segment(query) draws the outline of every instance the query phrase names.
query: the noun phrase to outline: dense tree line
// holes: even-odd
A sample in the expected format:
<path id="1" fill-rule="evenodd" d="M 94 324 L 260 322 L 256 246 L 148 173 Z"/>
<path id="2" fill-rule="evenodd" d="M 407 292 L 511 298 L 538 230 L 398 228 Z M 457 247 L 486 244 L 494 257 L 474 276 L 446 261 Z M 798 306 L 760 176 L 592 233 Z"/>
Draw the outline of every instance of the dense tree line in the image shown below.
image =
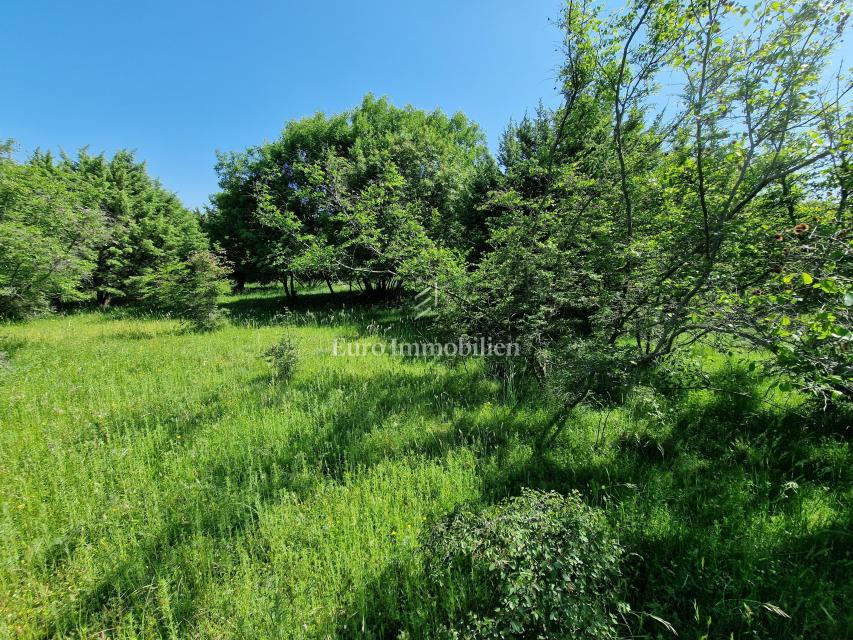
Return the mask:
<path id="1" fill-rule="evenodd" d="M 543 108 L 506 128 L 496 162 L 490 159 L 477 128 L 463 117 L 396 108 L 370 96 L 353 112 L 289 123 L 278 141 L 219 158 L 220 188 L 205 222 L 210 233 L 237 266 L 240 280 L 280 280 L 293 296 L 292 280 L 357 280 L 364 289 L 419 289 L 432 282 L 444 299 L 442 321 L 454 330 L 521 342 L 526 370 L 555 395 L 558 424 L 567 410 L 590 395 L 619 393 L 620 385 L 694 341 L 724 336 L 775 355 L 774 363 L 803 386 L 828 395 L 850 393 L 851 240 L 850 235 L 850 82 L 842 73 L 827 79 L 827 64 L 848 23 L 845 4 L 763 2 L 749 7 L 726 1 L 641 0 L 607 16 L 585 0 L 571 0 L 564 11 L 563 105 L 554 111 Z"/>
<path id="2" fill-rule="evenodd" d="M 111 159 L 81 151 L 75 158 L 63 154 L 58 160 L 49 153 L 35 152 L 27 162 L 17 163 L 11 158 L 12 142 L 4 144 L 0 158 L 0 315 L 7 318 L 28 317 L 65 302 L 92 300 L 106 306 L 115 303 L 143 303 L 162 308 L 163 282 L 173 282 L 167 277 L 195 265 L 194 274 L 206 263 L 202 256 L 208 251 L 208 241 L 201 229 L 198 215 L 182 206 L 177 197 L 148 175 L 144 163 L 138 162 L 130 151 L 119 151 Z M 199 303 L 194 295 L 188 295 L 187 307 Z M 169 310 L 181 314 L 174 304 Z M 216 278 L 222 278 L 221 270 L 215 271 Z"/>

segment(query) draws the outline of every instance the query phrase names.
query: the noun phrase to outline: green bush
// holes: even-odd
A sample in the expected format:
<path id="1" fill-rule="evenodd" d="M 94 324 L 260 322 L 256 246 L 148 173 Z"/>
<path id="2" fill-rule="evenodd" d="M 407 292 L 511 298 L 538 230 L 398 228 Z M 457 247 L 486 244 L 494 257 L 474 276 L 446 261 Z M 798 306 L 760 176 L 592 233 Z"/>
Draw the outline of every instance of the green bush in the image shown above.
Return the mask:
<path id="1" fill-rule="evenodd" d="M 272 369 L 274 378 L 278 380 L 287 380 L 291 378 L 295 370 L 298 363 L 299 357 L 298 349 L 293 340 L 286 336 L 265 352 L 264 357 Z"/>
<path id="2" fill-rule="evenodd" d="M 188 260 L 171 263 L 151 274 L 136 279 L 135 284 L 139 289 L 141 300 L 150 308 L 189 323 L 193 329 L 202 331 L 215 329 L 223 321 L 223 315 L 217 304 L 218 297 L 230 288 L 225 278 L 229 272 L 218 256 L 208 251 L 198 251 L 189 255 Z"/>
<path id="3" fill-rule="evenodd" d="M 618 595 L 622 550 L 599 513 L 584 504 L 577 493 L 563 495 L 525 490 L 522 495 L 485 510 L 461 508 L 433 529 L 425 545 L 427 574 L 446 620 L 444 636 L 467 638 L 554 638 L 593 639 L 614 638 L 617 634 L 616 612 L 622 607 Z"/>

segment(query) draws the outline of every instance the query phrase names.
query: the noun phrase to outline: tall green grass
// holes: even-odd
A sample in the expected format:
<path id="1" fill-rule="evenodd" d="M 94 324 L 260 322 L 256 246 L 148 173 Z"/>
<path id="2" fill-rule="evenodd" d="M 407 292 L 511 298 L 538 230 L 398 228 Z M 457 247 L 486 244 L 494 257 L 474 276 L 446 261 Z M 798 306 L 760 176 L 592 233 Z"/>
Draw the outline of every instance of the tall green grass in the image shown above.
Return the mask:
<path id="1" fill-rule="evenodd" d="M 176 322 L 112 312 L 86 312 L 0 327 L 0 351 L 8 351 L 10 368 L 0 370 L 0 637 L 232 638 L 425 637 L 440 621 L 424 591 L 420 546 L 423 530 L 462 502 L 494 502 L 526 486 L 581 491 L 589 503 L 602 509 L 629 553 L 627 599 L 636 613 L 626 617 L 625 635 L 672 637 L 655 616 L 670 621 L 681 637 L 842 638 L 851 630 L 851 458 L 845 425 L 815 415 L 801 397 L 776 393 L 738 356 L 698 351 L 720 392 L 639 389 L 620 407 L 578 409 L 552 449 L 540 453 L 531 445 L 548 414 L 535 399 L 508 396 L 476 360 L 442 361 L 375 356 L 344 358 L 330 355 L 334 338 L 369 339 L 418 331 L 390 307 L 365 306 L 348 293 L 304 296 L 289 313 L 276 292 L 259 290 L 224 300 L 233 320 L 225 329 L 205 334 L 186 333 Z M 297 343 L 301 360 L 291 381 L 275 380 L 262 354 L 285 334 Z"/>

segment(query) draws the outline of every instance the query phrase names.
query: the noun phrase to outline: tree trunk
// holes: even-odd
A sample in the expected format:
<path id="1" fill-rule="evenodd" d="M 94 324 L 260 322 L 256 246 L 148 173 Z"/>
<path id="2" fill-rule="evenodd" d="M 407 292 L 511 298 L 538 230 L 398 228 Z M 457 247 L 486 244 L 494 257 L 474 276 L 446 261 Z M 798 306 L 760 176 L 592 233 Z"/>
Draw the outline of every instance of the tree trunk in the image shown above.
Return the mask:
<path id="1" fill-rule="evenodd" d="M 783 177 L 780 182 L 781 182 L 783 197 L 783 201 L 787 211 L 790 223 L 793 225 L 797 224 L 794 199 L 791 194 L 790 186 L 787 177 Z"/>

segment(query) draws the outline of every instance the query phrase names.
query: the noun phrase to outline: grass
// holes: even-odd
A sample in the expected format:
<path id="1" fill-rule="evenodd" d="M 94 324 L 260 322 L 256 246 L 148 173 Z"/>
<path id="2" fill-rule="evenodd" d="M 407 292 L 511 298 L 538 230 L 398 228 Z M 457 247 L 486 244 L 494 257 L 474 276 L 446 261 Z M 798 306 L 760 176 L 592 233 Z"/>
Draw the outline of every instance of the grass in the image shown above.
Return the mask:
<path id="1" fill-rule="evenodd" d="M 671 623 L 682 638 L 845 638 L 851 633 L 851 461 L 846 424 L 819 416 L 796 394 L 766 393 L 767 383 L 737 355 L 698 352 L 720 392 L 638 389 L 620 408 L 579 409 L 552 449 L 538 454 L 530 444 L 548 415 L 533 397 L 511 402 L 478 362 L 377 357 L 345 358 L 330 355 L 334 338 L 376 337 L 400 316 L 393 308 L 364 305 L 347 293 L 305 295 L 288 314 L 277 292 L 260 289 L 224 300 L 233 320 L 225 329 L 205 334 L 187 333 L 175 321 L 92 311 L 3 326 L 0 349 L 9 353 L 9 367 L 0 373 L 0 637 L 237 638 L 423 637 L 436 624 L 434 607 L 424 596 L 419 546 L 423 530 L 463 501 L 492 503 L 527 486 L 581 491 L 588 502 L 602 509 L 629 553 L 626 595 L 633 609 L 625 630 L 640 637 L 674 637 L 654 615 Z M 274 380 L 262 354 L 286 333 L 299 346 L 300 362 L 291 381 Z M 396 321 L 391 332 L 413 332 L 415 327 Z"/>

